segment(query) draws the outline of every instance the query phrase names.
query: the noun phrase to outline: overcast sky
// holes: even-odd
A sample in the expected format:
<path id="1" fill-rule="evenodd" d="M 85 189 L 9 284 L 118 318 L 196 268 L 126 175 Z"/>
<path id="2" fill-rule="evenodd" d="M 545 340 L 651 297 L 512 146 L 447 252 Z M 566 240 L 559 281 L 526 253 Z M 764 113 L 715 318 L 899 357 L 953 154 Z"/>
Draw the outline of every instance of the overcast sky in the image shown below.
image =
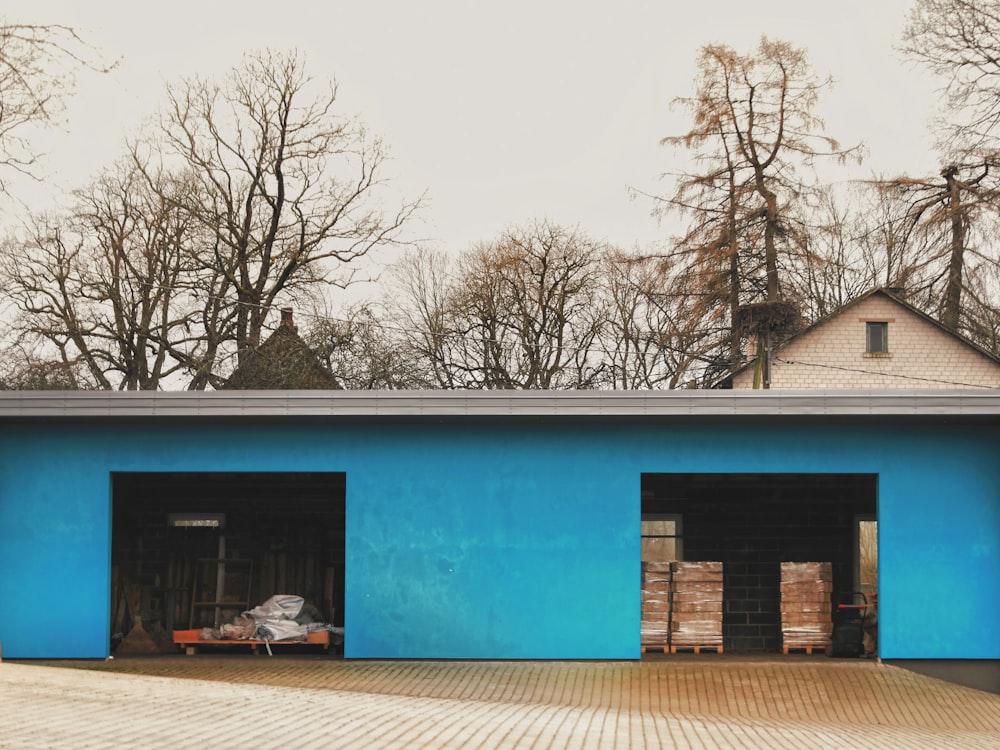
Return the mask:
<path id="1" fill-rule="evenodd" d="M 644 200 L 629 200 L 628 187 L 666 193 L 670 185 L 657 179 L 675 160 L 659 139 L 686 129 L 683 113 L 670 110 L 670 100 L 692 93 L 697 52 L 704 43 L 721 42 L 747 52 L 763 33 L 807 48 L 816 72 L 834 77 L 838 84 L 820 105 L 830 133 L 845 145 L 865 141 L 870 158 L 855 174 L 937 171 L 927 127 L 934 102 L 934 84 L 893 51 L 913 0 L 841 0 L 835 4 L 796 0 L 711 0 L 707 2 L 544 0 L 483 3 L 457 0 L 326 1 L 178 0 L 168 3 L 110 0 L 6 0 L 6 21 L 74 25 L 119 67 L 107 76 L 83 72 L 63 129 L 45 136 L 48 197 L 81 183 L 120 154 L 122 138 L 163 102 L 163 85 L 186 73 L 217 74 L 238 63 L 243 52 L 264 47 L 301 49 L 313 75 L 335 77 L 344 111 L 356 114 L 390 146 L 396 183 L 411 196 L 427 190 L 428 204 L 419 234 L 452 251 L 495 236 L 505 227 L 539 217 L 579 227 L 591 235 L 628 247 L 664 237 Z M 32 197 L 34 209 L 49 198 Z"/>

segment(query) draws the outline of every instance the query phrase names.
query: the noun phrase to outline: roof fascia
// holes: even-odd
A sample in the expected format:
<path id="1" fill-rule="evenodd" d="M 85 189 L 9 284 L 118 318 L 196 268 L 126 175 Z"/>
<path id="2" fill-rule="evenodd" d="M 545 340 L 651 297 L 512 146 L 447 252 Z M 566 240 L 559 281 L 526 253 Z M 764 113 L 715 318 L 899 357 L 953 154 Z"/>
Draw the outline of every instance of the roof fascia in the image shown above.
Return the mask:
<path id="1" fill-rule="evenodd" d="M 411 418 L 429 420 L 478 418 L 575 417 L 644 419 L 649 418 L 704 418 L 866 416 L 935 417 L 961 416 L 1000 417 L 1000 389 L 773 390 L 587 391 L 234 391 L 200 392 L 14 391 L 0 392 L 0 420 L 80 419 L 93 420 L 124 418 L 157 421 L 165 419 L 244 418 L 348 419 Z"/>

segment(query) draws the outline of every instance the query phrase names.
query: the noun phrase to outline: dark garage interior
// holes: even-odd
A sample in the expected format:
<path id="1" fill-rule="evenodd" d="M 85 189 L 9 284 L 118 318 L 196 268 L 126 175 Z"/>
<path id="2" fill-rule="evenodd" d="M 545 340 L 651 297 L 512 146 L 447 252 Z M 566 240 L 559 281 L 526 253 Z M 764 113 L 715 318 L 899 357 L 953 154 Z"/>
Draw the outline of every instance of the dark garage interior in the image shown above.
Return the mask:
<path id="1" fill-rule="evenodd" d="M 139 618 L 144 629 L 166 650 L 171 650 L 171 630 L 216 626 L 267 600 L 273 594 L 297 594 L 317 609 L 323 620 L 337 626 L 343 623 L 344 556 L 346 475 L 342 473 L 117 473 L 112 475 L 112 634 L 129 632 Z"/>
<path id="2" fill-rule="evenodd" d="M 727 652 L 770 652 L 782 649 L 780 602 L 780 562 L 832 562 L 834 595 L 849 595 L 861 585 L 871 591 L 878 581 L 858 581 L 858 518 L 876 518 L 877 474 L 745 474 L 649 473 L 641 476 L 643 518 L 677 518 L 677 558 L 686 561 L 717 561 L 723 563 L 722 639 Z"/>

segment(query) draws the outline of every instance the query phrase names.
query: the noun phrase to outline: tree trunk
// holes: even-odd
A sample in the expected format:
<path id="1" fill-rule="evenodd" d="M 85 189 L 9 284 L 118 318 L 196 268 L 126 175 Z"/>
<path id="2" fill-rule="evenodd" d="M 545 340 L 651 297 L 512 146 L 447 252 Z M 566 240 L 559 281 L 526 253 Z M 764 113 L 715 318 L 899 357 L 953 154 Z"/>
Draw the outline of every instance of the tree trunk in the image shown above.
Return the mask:
<path id="1" fill-rule="evenodd" d="M 766 201 L 765 228 L 764 234 L 767 301 L 773 302 L 780 299 L 780 290 L 778 278 L 778 255 L 776 241 L 779 217 L 777 203 L 777 198 L 773 191 L 766 188 L 761 184 L 758 189 Z"/>
<path id="2" fill-rule="evenodd" d="M 951 244 L 947 284 L 944 296 L 940 323 L 951 330 L 956 330 L 959 324 L 963 281 L 963 272 L 965 241 L 965 220 L 961 192 L 962 186 L 957 177 L 957 167 L 949 167 L 942 174 L 946 181 L 948 193 L 948 214 L 951 226 Z"/>

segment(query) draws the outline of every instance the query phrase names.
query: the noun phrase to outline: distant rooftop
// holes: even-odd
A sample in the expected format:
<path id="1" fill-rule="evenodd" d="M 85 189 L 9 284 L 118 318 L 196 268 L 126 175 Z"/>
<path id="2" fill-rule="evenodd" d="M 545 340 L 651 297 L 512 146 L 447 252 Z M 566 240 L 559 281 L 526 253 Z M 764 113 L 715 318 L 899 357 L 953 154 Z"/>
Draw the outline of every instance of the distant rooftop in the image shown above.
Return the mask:
<path id="1" fill-rule="evenodd" d="M 243 353 L 243 361 L 222 386 L 224 390 L 262 389 L 275 390 L 293 390 L 300 389 L 317 390 L 338 389 L 339 384 L 317 355 L 298 334 L 298 327 L 294 324 L 292 308 L 282 308 L 281 313 L 281 322 L 273 334 L 258 347 L 250 348 Z"/>

